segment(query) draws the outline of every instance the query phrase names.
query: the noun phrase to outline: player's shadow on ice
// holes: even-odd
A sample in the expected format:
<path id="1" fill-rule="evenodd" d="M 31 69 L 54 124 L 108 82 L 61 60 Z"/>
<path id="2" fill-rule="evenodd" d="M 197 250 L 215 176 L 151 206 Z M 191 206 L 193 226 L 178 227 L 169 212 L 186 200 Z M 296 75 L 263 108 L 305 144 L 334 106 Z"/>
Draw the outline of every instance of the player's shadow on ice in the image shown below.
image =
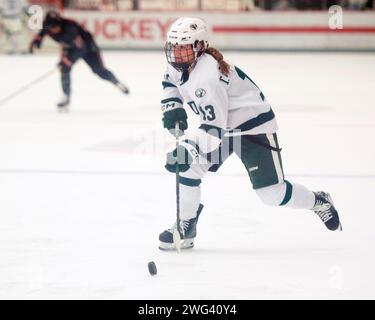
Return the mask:
<path id="1" fill-rule="evenodd" d="M 285 256 L 289 255 L 293 256 L 318 255 L 327 255 L 327 257 L 331 257 L 334 255 L 340 255 L 347 252 L 348 250 L 344 248 L 211 248 L 195 248 L 190 252 L 201 253 L 207 255 L 235 255 L 260 256 L 276 256 L 274 255 Z"/>

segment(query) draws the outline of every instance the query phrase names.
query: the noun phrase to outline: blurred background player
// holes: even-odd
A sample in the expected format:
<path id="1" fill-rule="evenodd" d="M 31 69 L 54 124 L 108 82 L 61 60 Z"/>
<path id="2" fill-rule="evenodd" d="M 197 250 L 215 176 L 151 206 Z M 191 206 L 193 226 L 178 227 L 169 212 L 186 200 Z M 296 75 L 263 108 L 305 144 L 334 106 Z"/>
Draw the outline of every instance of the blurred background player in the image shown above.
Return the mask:
<path id="1" fill-rule="evenodd" d="M 278 128 L 272 108 L 259 88 L 241 69 L 224 61 L 223 56 L 217 49 L 208 46 L 208 35 L 206 23 L 199 18 L 181 18 L 173 23 L 167 35 L 165 51 L 168 64 L 163 83 L 165 97 L 162 101 L 163 126 L 174 133 L 176 122 L 181 130 L 186 130 L 188 126 L 186 113 L 182 103 L 187 103 L 196 114 L 200 116 L 200 125 L 195 134 L 181 142 L 178 148 L 168 154 L 166 168 L 169 172 L 175 172 L 178 163 L 180 175 L 180 202 L 182 241 L 181 248 L 193 248 L 198 217 L 202 210 L 200 185 L 202 179 L 209 170 L 215 172 L 226 159 L 234 152 L 240 158 L 248 174 L 255 192 L 266 205 L 313 210 L 329 230 L 342 230 L 338 214 L 328 192 L 312 192 L 304 186 L 285 180 L 276 132 Z M 177 224 L 159 235 L 160 249 L 165 250 L 174 249 L 173 233 Z"/>
<path id="2" fill-rule="evenodd" d="M 10 54 L 23 53 L 27 53 L 28 30 L 26 24 L 28 3 L 27 0 L 0 0 L 0 29 L 5 35 L 3 44 L 5 52 Z"/>
<path id="3" fill-rule="evenodd" d="M 67 110 L 66 107 L 70 105 L 71 88 L 70 73 L 74 64 L 81 58 L 89 65 L 93 72 L 101 78 L 110 82 L 116 86 L 125 94 L 129 94 L 129 89 L 117 79 L 115 75 L 105 67 L 101 57 L 101 53 L 99 48 L 95 42 L 92 35 L 75 21 L 61 17 L 56 11 L 49 11 L 46 16 L 43 22 L 43 28 L 39 33 L 32 41 L 30 45 L 31 54 L 35 48 L 40 48 L 42 43 L 43 37 L 46 35 L 50 36 L 53 40 L 61 44 L 62 48 L 62 54 L 61 59 L 58 65 L 61 73 L 61 79 L 63 95 L 60 101 L 57 105 L 60 110 Z"/>

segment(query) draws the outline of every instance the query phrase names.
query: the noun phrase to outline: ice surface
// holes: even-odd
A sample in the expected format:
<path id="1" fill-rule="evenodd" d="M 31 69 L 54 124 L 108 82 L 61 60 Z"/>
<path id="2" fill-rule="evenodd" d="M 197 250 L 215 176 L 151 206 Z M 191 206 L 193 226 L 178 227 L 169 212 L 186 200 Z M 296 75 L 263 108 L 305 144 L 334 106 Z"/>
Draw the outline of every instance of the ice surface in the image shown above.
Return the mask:
<path id="1" fill-rule="evenodd" d="M 273 106 L 280 126 L 279 136 L 286 175 L 290 181 L 302 183 L 314 190 L 329 190 L 340 213 L 344 229 L 341 233 L 328 231 L 316 216 L 308 211 L 266 207 L 257 199 L 239 160 L 232 156 L 217 174 L 206 176 L 203 185 L 203 201 L 205 205 L 198 228 L 198 235 L 195 249 L 180 254 L 158 251 L 158 234 L 173 223 L 175 212 L 174 177 L 163 169 L 164 154 L 174 140 L 161 127 L 159 102 L 162 95 L 161 80 L 164 70 L 164 52 L 104 52 L 105 63 L 131 88 L 131 97 L 124 96 L 112 86 L 95 77 L 82 61 L 73 70 L 73 99 L 70 114 L 57 114 L 55 104 L 60 96 L 59 77 L 57 73 L 0 107 L 0 299 L 7 299 L 243 299 L 318 299 L 375 298 L 375 217 L 372 203 L 375 187 L 374 145 L 375 125 L 375 56 L 370 54 L 353 54 L 225 53 L 226 57 L 246 71 L 257 83 Z M 58 62 L 57 55 L 21 56 L 2 56 L 0 60 L 0 99 L 47 71 Z M 152 277 L 148 274 L 147 266 L 148 261 L 156 261 L 159 275 Z"/>

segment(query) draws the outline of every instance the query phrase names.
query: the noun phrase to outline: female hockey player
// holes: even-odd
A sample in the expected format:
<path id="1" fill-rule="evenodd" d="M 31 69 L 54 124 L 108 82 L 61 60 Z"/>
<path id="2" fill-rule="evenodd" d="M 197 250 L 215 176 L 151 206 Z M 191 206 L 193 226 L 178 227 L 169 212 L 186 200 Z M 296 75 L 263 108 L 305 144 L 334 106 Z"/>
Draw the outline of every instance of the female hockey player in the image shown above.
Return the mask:
<path id="1" fill-rule="evenodd" d="M 198 218 L 204 206 L 200 204 L 200 188 L 201 180 L 208 171 L 216 171 L 229 155 L 233 153 L 239 156 L 247 171 L 254 190 L 265 204 L 273 206 L 285 206 L 293 208 L 308 209 L 314 211 L 329 230 L 342 230 L 338 214 L 328 193 L 324 192 L 314 192 L 301 185 L 285 180 L 281 160 L 281 155 L 276 133 L 277 127 L 275 116 L 270 105 L 257 85 L 239 68 L 224 61 L 222 53 L 208 45 L 208 34 L 205 22 L 196 18 L 180 18 L 170 26 L 165 47 L 167 70 L 162 83 L 166 99 L 161 101 L 164 127 L 173 133 L 177 122 L 181 130 L 187 130 L 187 114 L 183 107 L 183 102 L 190 106 L 194 113 L 200 115 L 201 125 L 192 138 L 181 141 L 177 149 L 167 155 L 166 169 L 171 172 L 176 172 L 177 164 L 180 172 L 180 219 L 181 249 L 193 247 Z M 159 235 L 160 249 L 165 250 L 174 249 L 173 234 L 176 228 L 176 224 L 170 229 L 166 230 Z"/>
<path id="2" fill-rule="evenodd" d="M 69 105 L 71 92 L 70 77 L 71 67 L 81 58 L 89 65 L 93 72 L 103 79 L 111 82 L 119 88 L 123 93 L 128 94 L 129 92 L 128 88 L 117 79 L 112 72 L 106 69 L 101 58 L 101 53 L 91 34 L 76 22 L 62 17 L 55 11 L 49 11 L 46 16 L 43 22 L 43 28 L 30 44 L 30 52 L 32 53 L 34 48 L 40 48 L 44 36 L 48 35 L 54 40 L 62 45 L 62 53 L 60 61 L 58 65 L 61 72 L 61 80 L 63 93 L 63 97 L 57 105 L 61 110 Z"/>

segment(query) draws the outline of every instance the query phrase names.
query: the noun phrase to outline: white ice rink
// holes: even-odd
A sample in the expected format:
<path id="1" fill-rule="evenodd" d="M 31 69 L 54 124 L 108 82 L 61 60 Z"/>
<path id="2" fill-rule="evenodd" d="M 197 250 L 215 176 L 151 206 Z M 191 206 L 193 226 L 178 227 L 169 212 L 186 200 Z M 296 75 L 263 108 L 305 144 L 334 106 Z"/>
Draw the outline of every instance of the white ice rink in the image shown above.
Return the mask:
<path id="1" fill-rule="evenodd" d="M 163 169 L 164 154 L 174 139 L 162 130 L 159 102 L 162 96 L 161 78 L 164 70 L 164 52 L 104 52 L 106 65 L 130 86 L 132 95 L 128 97 L 122 95 L 112 86 L 95 77 L 83 62 L 78 63 L 72 72 L 73 98 L 70 114 L 58 114 L 54 105 L 60 97 L 59 77 L 57 73 L 0 107 L 0 299 L 9 299 L 304 299 L 375 299 L 375 212 L 374 208 L 375 186 L 375 54 L 226 53 L 226 57 L 247 72 L 257 83 L 273 106 L 280 126 L 279 135 L 286 177 L 291 181 L 302 183 L 314 190 L 326 190 L 330 192 L 341 216 L 344 232 L 330 232 L 313 213 L 309 211 L 267 207 L 258 199 L 239 160 L 232 156 L 216 175 L 208 175 L 202 184 L 204 209 L 198 227 L 195 249 L 180 254 L 158 251 L 158 234 L 173 223 L 175 215 L 175 179 Z M 1 56 L 0 61 L 0 99 L 47 71 L 59 61 L 57 55 L 15 56 Z M 152 260 L 158 265 L 158 275 L 153 277 L 148 274 L 147 262 Z"/>

